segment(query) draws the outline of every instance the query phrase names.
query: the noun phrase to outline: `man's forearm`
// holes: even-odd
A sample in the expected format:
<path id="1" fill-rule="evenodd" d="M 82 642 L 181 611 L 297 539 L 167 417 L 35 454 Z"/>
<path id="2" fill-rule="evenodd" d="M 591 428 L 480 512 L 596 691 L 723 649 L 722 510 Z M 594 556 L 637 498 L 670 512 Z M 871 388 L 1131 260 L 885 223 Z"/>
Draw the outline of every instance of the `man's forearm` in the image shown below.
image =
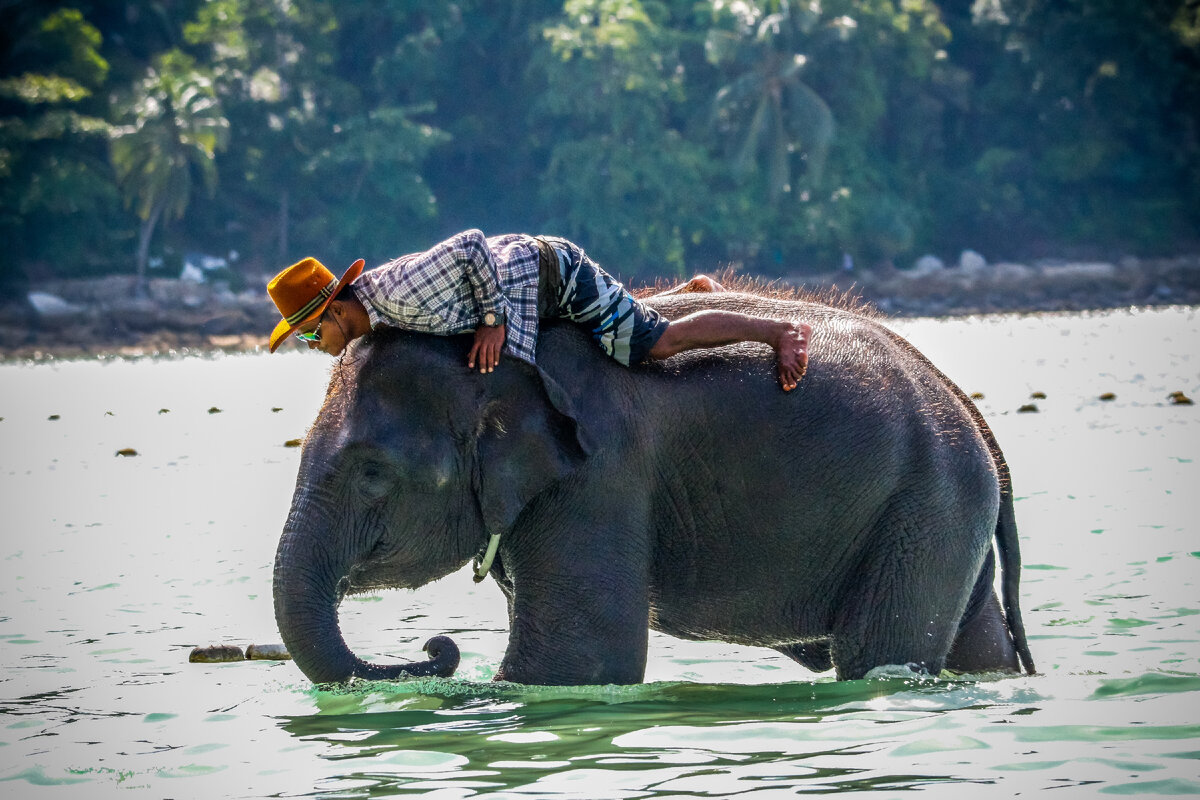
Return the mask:
<path id="1" fill-rule="evenodd" d="M 507 302 L 499 286 L 499 278 L 492 253 L 481 231 L 474 230 L 463 233 L 461 242 L 462 266 L 481 314 L 495 313 L 499 318 L 507 311 Z"/>

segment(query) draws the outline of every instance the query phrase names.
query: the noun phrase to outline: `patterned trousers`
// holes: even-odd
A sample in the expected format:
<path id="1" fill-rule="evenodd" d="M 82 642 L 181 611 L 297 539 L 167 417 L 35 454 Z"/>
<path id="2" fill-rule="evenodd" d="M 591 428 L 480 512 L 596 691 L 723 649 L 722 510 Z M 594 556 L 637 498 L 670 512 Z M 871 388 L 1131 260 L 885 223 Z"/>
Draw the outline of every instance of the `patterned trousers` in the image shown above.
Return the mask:
<path id="1" fill-rule="evenodd" d="M 541 251 L 552 250 L 558 263 L 541 266 L 557 267 L 559 281 L 543 279 L 540 288 L 552 296 L 539 299 L 539 314 L 544 317 L 566 319 L 584 326 L 604 352 L 625 366 L 642 362 L 666 329 L 670 321 L 636 299 L 617 281 L 592 260 L 575 244 L 559 237 L 536 237 L 549 246 Z"/>

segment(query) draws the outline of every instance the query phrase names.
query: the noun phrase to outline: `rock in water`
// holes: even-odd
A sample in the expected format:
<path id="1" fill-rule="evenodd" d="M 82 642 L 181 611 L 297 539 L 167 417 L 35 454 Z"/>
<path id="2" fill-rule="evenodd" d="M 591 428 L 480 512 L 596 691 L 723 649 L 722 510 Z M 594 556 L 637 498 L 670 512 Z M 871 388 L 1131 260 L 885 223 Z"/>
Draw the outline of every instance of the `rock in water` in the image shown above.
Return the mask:
<path id="1" fill-rule="evenodd" d="M 959 268 L 964 271 L 980 271 L 987 267 L 987 261 L 982 255 L 975 251 L 969 249 L 962 251 L 959 260 Z"/>
<path id="2" fill-rule="evenodd" d="M 189 663 L 222 663 L 245 660 L 246 657 L 241 648 L 233 645 L 212 645 L 205 647 L 194 647 L 189 656 Z"/>
<path id="3" fill-rule="evenodd" d="M 260 645 L 250 644 L 246 650 L 246 658 L 250 660 L 291 660 L 291 656 L 283 644 L 274 644 Z"/>

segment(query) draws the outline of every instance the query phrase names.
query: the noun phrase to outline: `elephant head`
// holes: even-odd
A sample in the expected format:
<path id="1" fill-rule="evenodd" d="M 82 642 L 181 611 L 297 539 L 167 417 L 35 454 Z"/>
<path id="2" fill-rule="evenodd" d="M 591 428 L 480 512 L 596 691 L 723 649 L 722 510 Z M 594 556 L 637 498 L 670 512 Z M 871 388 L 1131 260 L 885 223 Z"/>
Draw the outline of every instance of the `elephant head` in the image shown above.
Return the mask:
<path id="1" fill-rule="evenodd" d="M 314 683 L 339 682 L 355 677 L 372 679 L 453 674 L 459 659 L 458 647 L 444 635 L 427 641 L 428 661 L 385 666 L 370 664 L 353 655 L 340 632 L 336 608 L 344 595 L 382 588 L 415 588 L 458 570 L 481 551 L 491 536 L 508 530 L 529 500 L 574 470 L 587 456 L 589 450 L 566 393 L 546 375 L 528 364 L 509 359 L 494 373 L 484 376 L 466 369 L 466 337 L 434 337 L 391 330 L 370 334 L 351 348 L 335 367 L 324 404 L 305 441 L 294 496 L 277 551 L 274 574 L 275 615 L 281 635 L 297 665 Z"/>

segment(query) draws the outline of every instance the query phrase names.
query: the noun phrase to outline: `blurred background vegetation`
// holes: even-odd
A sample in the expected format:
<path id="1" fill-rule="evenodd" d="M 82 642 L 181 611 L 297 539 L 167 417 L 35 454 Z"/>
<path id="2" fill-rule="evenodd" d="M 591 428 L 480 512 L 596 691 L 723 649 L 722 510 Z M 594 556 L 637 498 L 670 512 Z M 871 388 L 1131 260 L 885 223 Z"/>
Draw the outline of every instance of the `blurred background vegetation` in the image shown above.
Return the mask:
<path id="1" fill-rule="evenodd" d="M 0 282 L 8 291 L 41 279 L 121 273 L 176 277 L 187 252 L 231 258 L 233 277 L 257 277 L 312 254 L 336 269 L 361 256 L 373 265 L 466 228 L 565 235 L 625 279 L 673 276 L 735 264 L 762 276 L 827 272 L 846 264 L 907 266 L 923 252 L 951 257 L 968 246 L 995 260 L 1061 256 L 1170 255 L 1200 242 L 1200 0 L 421 0 L 109 0 L 64 2 L 0 0 Z"/>

